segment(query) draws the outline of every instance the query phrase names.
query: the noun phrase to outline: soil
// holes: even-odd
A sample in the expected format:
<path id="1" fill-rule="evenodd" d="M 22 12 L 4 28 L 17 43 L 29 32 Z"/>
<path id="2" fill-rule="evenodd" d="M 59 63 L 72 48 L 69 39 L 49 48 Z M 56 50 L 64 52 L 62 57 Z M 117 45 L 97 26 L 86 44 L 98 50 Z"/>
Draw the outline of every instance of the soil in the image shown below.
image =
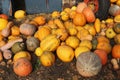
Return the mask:
<path id="1" fill-rule="evenodd" d="M 50 67 L 46 67 L 42 66 L 39 62 L 39 58 L 37 58 L 34 54 L 32 55 L 33 59 L 32 57 L 33 71 L 28 76 L 24 77 L 17 76 L 13 71 L 12 64 L 6 64 L 7 61 L 2 61 L 0 64 L 0 80 L 120 80 L 120 70 L 113 70 L 112 64 L 110 63 L 110 59 L 109 59 L 107 64 L 104 66 L 102 68 L 98 75 L 92 77 L 86 78 L 81 76 L 76 69 L 76 60 L 75 58 L 72 62 L 68 63 L 65 63 L 61 61 L 57 58 L 56 57 L 56 62 Z M 9 59 L 8 61 L 10 61 Z"/>
<path id="2" fill-rule="evenodd" d="M 4 60 L 1 62 L 0 63 L 0 80 L 120 80 L 120 69 L 116 70 L 114 70 L 112 65 L 110 61 L 111 59 L 111 55 L 108 55 L 108 60 L 107 64 L 103 66 L 101 70 L 98 74 L 98 75 L 92 77 L 86 78 L 81 76 L 76 69 L 76 61 L 75 57 L 74 60 L 72 62 L 66 63 L 63 62 L 57 58 L 57 57 L 56 55 L 56 60 L 54 64 L 52 66 L 48 67 L 42 66 L 43 65 L 39 62 L 39 58 L 33 53 L 31 53 L 32 57 L 32 62 L 31 60 L 33 67 L 33 71 L 29 75 L 25 77 L 21 77 L 17 75 L 13 72 L 13 67 L 12 60 Z M 31 19 L 35 16 L 28 16 L 28 17 L 23 20 L 19 20 L 15 21 L 13 20 L 15 23 L 16 24 L 18 25 L 25 21 L 29 17 L 29 19 Z M 49 15 L 45 16 L 48 17 L 49 20 Z"/>

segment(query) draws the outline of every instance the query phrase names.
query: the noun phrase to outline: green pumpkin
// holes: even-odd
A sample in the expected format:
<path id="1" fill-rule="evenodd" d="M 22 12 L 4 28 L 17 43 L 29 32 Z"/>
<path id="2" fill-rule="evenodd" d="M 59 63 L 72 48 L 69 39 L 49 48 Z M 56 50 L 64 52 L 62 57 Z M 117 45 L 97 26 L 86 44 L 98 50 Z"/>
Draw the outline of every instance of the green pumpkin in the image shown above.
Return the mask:
<path id="1" fill-rule="evenodd" d="M 26 50 L 24 49 L 26 48 L 24 43 L 22 42 L 16 42 L 15 45 L 14 43 L 11 49 L 11 50 L 14 54 L 20 51 Z"/>
<path id="2" fill-rule="evenodd" d="M 116 23 L 113 28 L 115 32 L 119 34 L 120 32 L 120 23 Z"/>

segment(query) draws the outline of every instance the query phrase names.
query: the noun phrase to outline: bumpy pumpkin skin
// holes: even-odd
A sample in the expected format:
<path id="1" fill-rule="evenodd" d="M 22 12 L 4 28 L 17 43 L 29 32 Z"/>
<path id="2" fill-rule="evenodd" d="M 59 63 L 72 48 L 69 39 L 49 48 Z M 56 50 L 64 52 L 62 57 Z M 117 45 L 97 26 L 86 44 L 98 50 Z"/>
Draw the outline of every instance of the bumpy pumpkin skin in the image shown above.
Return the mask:
<path id="1" fill-rule="evenodd" d="M 97 75 L 99 71 L 100 71 L 102 66 L 100 58 L 97 56 L 98 55 L 92 52 L 85 52 L 83 53 L 82 54 L 78 56 L 76 64 L 76 67 L 79 73 L 80 74 L 84 77 L 89 77 Z"/>
<path id="2" fill-rule="evenodd" d="M 56 35 L 52 34 L 49 35 L 42 40 L 40 44 L 41 49 L 44 51 L 47 51 L 45 50 L 50 51 L 55 51 L 60 44 L 60 40 L 59 37 L 58 39 Z"/>

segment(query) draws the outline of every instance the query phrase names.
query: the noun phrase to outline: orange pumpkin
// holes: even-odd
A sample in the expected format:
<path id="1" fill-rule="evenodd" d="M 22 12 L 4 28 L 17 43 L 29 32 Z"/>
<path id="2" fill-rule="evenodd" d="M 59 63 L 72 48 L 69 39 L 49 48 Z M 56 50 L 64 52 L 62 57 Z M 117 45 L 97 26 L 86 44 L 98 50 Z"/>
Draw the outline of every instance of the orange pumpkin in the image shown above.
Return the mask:
<path id="1" fill-rule="evenodd" d="M 39 25 L 43 25 L 47 22 L 46 21 L 45 17 L 42 16 L 38 16 L 34 18 L 33 21 L 34 21 Z"/>
<path id="2" fill-rule="evenodd" d="M 0 18 L 8 19 L 8 16 L 5 14 L 0 14 Z"/>
<path id="3" fill-rule="evenodd" d="M 77 26 L 82 26 L 86 24 L 86 19 L 83 13 L 76 13 L 75 17 L 73 19 L 73 23 Z"/>
<path id="4" fill-rule="evenodd" d="M 120 44 L 117 44 L 113 46 L 112 51 L 112 56 L 115 58 L 120 58 Z"/>
<path id="5" fill-rule="evenodd" d="M 110 43 L 103 42 L 99 42 L 97 45 L 97 49 L 101 49 L 105 51 L 106 51 L 107 55 L 108 54 L 111 52 L 112 46 L 111 47 Z"/>
<path id="6" fill-rule="evenodd" d="M 91 8 L 89 7 L 87 7 L 83 9 L 83 14 L 84 14 L 87 21 L 88 22 L 94 22 L 95 20 L 95 15 Z"/>
<path id="7" fill-rule="evenodd" d="M 100 58 L 103 66 L 104 65 L 106 64 L 108 59 L 107 54 L 104 50 L 97 49 L 93 52 L 96 53 Z"/>
<path id="8" fill-rule="evenodd" d="M 14 62 L 13 67 L 14 72 L 19 76 L 25 76 L 29 75 L 32 71 L 32 65 L 30 61 L 26 58 L 22 58 L 18 59 L 18 60 Z"/>

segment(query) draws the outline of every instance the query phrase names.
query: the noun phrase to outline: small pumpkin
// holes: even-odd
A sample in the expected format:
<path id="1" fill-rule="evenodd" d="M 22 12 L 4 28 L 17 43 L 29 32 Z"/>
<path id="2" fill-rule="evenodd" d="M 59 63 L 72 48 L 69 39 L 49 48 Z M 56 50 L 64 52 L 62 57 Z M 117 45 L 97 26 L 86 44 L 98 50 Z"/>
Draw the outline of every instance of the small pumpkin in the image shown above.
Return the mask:
<path id="1" fill-rule="evenodd" d="M 24 23 L 20 25 L 20 31 L 23 35 L 30 36 L 34 34 L 36 30 L 36 26 L 28 23 Z"/>
<path id="2" fill-rule="evenodd" d="M 75 36 L 70 36 L 66 39 L 65 43 L 67 43 L 65 44 L 73 48 L 74 49 L 75 49 L 79 46 L 80 40 Z"/>
<path id="3" fill-rule="evenodd" d="M 40 57 L 40 60 L 43 66 L 52 66 L 55 62 L 55 56 L 52 52 L 48 51 L 44 51 Z"/>
<path id="4" fill-rule="evenodd" d="M 73 23 L 77 26 L 84 26 L 86 23 L 86 19 L 83 13 L 76 13 L 75 17 L 73 19 Z"/>
<path id="5" fill-rule="evenodd" d="M 32 65 L 30 61 L 27 59 L 25 58 L 22 58 L 18 59 L 18 60 L 14 62 L 13 67 L 13 69 L 16 75 L 17 74 L 19 76 L 23 76 L 21 77 L 28 76 L 32 71 Z"/>
<path id="6" fill-rule="evenodd" d="M 112 51 L 112 56 L 115 58 L 120 58 L 120 44 L 117 44 L 113 46 Z"/>
<path id="7" fill-rule="evenodd" d="M 38 29 L 34 36 L 39 39 L 40 41 L 44 39 L 45 37 L 51 33 L 51 32 L 48 28 L 44 27 L 42 27 Z M 37 36 L 35 36 L 35 35 L 36 35 Z"/>
<path id="8" fill-rule="evenodd" d="M 76 66 L 77 70 L 81 76 L 82 75 L 84 77 L 91 77 L 97 75 L 100 71 L 102 67 L 101 61 L 99 57 L 97 56 L 98 55 L 92 52 L 86 52 L 82 53 L 82 54 L 78 56 L 76 63 Z"/>
<path id="9" fill-rule="evenodd" d="M 73 60 L 74 56 L 74 51 L 70 46 L 64 45 L 62 45 L 58 47 L 56 51 L 58 57 L 61 61 L 66 62 L 71 62 Z"/>
<path id="10" fill-rule="evenodd" d="M 37 38 L 33 37 L 31 37 L 27 39 L 26 42 L 27 50 L 31 51 L 35 51 L 35 50 L 38 46 L 39 48 L 40 42 Z"/>
<path id="11" fill-rule="evenodd" d="M 112 48 L 111 44 L 109 43 L 104 42 L 100 42 L 97 44 L 97 48 L 95 49 L 99 49 L 103 50 L 108 54 L 111 52 Z"/>
<path id="12" fill-rule="evenodd" d="M 117 34 L 114 38 L 114 40 L 116 44 L 120 44 L 120 34 Z"/>
<path id="13" fill-rule="evenodd" d="M 63 28 L 58 28 L 60 29 L 56 29 L 55 34 L 61 37 L 59 38 L 61 41 L 65 41 L 67 39 L 68 35 L 68 34 L 67 30 Z"/>
<path id="14" fill-rule="evenodd" d="M 14 54 L 20 51 L 26 50 L 24 49 L 26 48 L 24 43 L 22 42 L 17 42 L 14 44 L 13 45 L 11 48 L 11 50 Z"/>
<path id="15" fill-rule="evenodd" d="M 8 23 L 8 20 L 1 18 L 0 19 L 0 31 L 4 29 L 4 27 L 5 29 Z"/>
<path id="16" fill-rule="evenodd" d="M 33 22 L 34 20 L 39 26 L 40 24 L 40 26 L 45 24 L 46 22 L 46 20 L 44 16 L 35 16 L 37 17 L 33 18 Z"/>
<path id="17" fill-rule="evenodd" d="M 114 5 L 110 6 L 109 10 L 109 14 L 113 16 L 115 16 L 119 14 L 120 14 L 120 7 L 117 5 Z"/>
<path id="18" fill-rule="evenodd" d="M 47 51 L 45 50 L 50 51 L 55 51 L 60 44 L 60 40 L 59 37 L 61 37 L 54 34 L 51 34 L 47 36 L 41 41 L 40 46 L 43 51 Z"/>
<path id="19" fill-rule="evenodd" d="M 120 32 L 120 23 L 115 23 L 113 27 L 114 31 L 119 34 Z"/>
<path id="20" fill-rule="evenodd" d="M 11 35 L 18 36 L 20 35 L 20 28 L 16 26 L 13 26 L 11 29 Z"/>

